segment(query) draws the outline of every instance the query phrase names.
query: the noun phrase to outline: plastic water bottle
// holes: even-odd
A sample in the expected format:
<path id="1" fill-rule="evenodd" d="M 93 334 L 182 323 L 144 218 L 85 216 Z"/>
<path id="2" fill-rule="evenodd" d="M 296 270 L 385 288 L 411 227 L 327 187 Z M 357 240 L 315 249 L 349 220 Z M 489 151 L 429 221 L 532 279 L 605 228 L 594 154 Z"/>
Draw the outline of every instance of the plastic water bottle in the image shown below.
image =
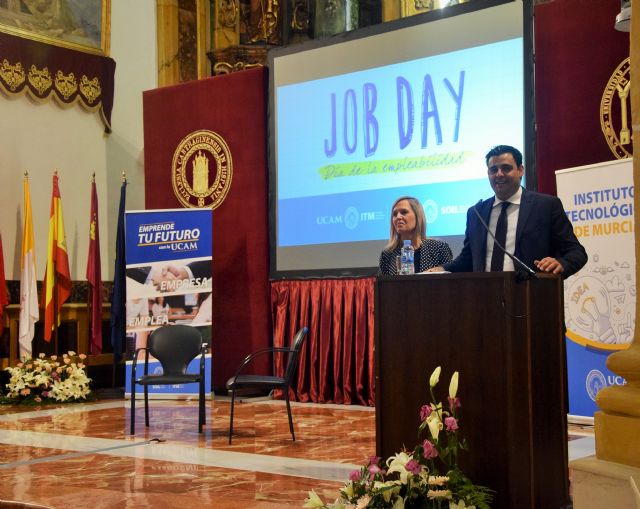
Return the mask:
<path id="1" fill-rule="evenodd" d="M 411 240 L 404 240 L 404 243 L 401 249 L 401 259 L 400 274 L 405 275 L 414 274 L 414 249 L 411 244 Z"/>

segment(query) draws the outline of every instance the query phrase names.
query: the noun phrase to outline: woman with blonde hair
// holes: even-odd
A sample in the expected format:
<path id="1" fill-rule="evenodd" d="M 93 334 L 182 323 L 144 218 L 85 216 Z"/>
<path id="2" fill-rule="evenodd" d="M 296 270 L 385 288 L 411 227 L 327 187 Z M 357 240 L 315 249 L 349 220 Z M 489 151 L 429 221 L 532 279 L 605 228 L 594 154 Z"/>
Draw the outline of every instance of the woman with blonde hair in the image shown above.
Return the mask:
<path id="1" fill-rule="evenodd" d="M 433 238 L 427 238 L 425 213 L 421 204 L 415 197 L 403 196 L 396 200 L 392 206 L 390 222 L 390 240 L 380 255 L 379 268 L 379 274 L 386 275 L 394 275 L 398 273 L 396 259 L 400 254 L 404 240 L 410 240 L 415 251 L 414 258 L 415 273 L 422 272 L 432 267 L 439 266 L 452 260 L 452 251 L 447 243 Z"/>

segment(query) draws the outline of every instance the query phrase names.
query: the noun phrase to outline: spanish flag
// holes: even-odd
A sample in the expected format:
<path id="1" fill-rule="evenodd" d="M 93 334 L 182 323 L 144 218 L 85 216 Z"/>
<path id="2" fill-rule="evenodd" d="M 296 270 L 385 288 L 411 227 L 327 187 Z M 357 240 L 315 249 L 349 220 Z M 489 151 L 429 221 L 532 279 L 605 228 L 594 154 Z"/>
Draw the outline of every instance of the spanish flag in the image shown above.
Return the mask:
<path id="1" fill-rule="evenodd" d="M 44 320 L 44 340 L 50 342 L 53 329 L 60 324 L 60 311 L 64 302 L 69 298 L 71 291 L 71 283 L 62 211 L 61 198 L 58 183 L 58 176 L 56 171 L 53 177 L 53 189 L 50 213 L 46 270 L 43 282 L 42 298 L 45 315 Z"/>
<path id="2" fill-rule="evenodd" d="M 39 312 L 36 281 L 36 267 L 34 234 L 28 177 L 25 172 L 23 187 L 24 197 L 24 217 L 21 256 L 20 304 L 19 329 L 19 344 L 20 356 L 32 355 L 32 341 L 34 336 L 35 324 L 39 318 Z"/>

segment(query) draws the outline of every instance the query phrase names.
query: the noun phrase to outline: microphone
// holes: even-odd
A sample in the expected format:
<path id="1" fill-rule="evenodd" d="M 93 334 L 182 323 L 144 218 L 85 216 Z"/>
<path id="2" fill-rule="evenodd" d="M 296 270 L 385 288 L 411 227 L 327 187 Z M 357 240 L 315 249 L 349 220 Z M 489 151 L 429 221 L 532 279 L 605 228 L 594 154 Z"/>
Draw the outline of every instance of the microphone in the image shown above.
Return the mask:
<path id="1" fill-rule="evenodd" d="M 530 267 L 513 254 L 506 250 L 504 246 L 499 242 L 497 241 L 493 232 L 491 232 L 490 228 L 482 217 L 477 208 L 481 204 L 483 200 L 481 198 L 472 208 L 475 214 L 487 232 L 494 241 L 494 245 L 496 246 L 514 262 L 514 265 L 519 267 L 531 278 L 537 278 L 537 273 Z"/>

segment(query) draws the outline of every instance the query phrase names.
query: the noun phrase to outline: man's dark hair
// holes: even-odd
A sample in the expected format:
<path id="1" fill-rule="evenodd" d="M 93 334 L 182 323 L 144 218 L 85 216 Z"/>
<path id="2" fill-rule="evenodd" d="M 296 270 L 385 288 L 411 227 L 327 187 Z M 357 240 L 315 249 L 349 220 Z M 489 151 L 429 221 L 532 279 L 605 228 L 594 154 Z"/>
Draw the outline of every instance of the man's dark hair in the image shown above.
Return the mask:
<path id="1" fill-rule="evenodd" d="M 522 166 L 523 157 L 521 152 L 517 149 L 511 146 L 505 145 L 497 145 L 490 150 L 486 155 L 486 163 L 488 167 L 489 158 L 507 153 L 512 155 L 516 163 L 517 167 Z"/>

